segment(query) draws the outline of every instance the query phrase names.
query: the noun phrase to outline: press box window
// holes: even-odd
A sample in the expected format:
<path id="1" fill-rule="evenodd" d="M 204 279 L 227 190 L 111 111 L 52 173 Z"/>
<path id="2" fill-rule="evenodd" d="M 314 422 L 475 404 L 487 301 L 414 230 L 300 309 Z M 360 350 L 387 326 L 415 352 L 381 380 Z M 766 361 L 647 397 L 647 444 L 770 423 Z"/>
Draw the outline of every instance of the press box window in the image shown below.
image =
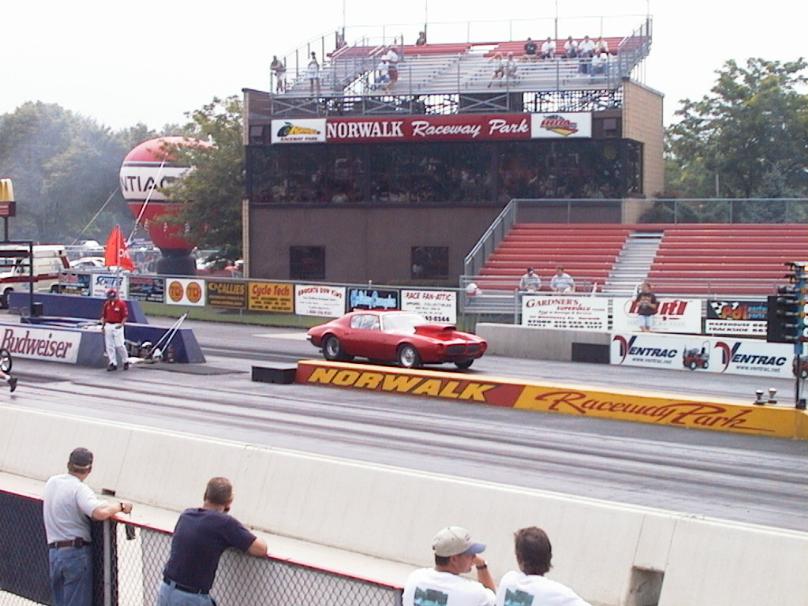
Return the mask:
<path id="1" fill-rule="evenodd" d="M 290 246 L 290 279 L 320 280 L 325 279 L 325 248 L 312 246 Z"/>
<path id="2" fill-rule="evenodd" d="M 449 275 L 449 247 L 422 247 L 412 247 L 411 252 L 411 275 L 412 279 L 448 279 Z"/>

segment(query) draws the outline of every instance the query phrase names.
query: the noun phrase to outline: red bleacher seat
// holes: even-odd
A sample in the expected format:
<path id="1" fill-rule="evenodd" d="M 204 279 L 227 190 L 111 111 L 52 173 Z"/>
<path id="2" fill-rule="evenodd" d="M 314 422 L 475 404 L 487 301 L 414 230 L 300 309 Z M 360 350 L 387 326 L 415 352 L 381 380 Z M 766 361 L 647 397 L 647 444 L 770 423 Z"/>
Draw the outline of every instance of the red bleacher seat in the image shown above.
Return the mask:
<path id="1" fill-rule="evenodd" d="M 484 56 L 491 57 L 498 53 L 505 57 L 509 52 L 516 56 L 520 56 L 524 55 L 524 46 L 527 40 L 500 42 Z M 617 54 L 617 49 L 623 38 L 619 37 L 602 37 L 608 46 L 610 54 L 614 55 Z M 556 40 L 556 56 L 561 58 L 564 54 L 564 46 L 566 38 Z M 546 36 L 534 40 L 540 53 L 542 43 L 546 40 Z M 573 39 L 579 44 L 583 41 L 583 37 Z M 597 42 L 597 37 L 591 37 L 591 40 Z"/>

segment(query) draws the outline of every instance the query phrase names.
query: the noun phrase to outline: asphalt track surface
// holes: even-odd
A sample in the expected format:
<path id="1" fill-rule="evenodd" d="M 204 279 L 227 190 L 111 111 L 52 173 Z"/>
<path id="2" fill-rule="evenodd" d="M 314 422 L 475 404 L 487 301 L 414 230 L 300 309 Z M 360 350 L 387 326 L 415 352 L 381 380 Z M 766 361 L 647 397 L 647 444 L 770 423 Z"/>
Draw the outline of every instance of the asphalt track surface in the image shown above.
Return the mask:
<path id="1" fill-rule="evenodd" d="M 250 366 L 261 361 L 294 361 L 319 355 L 295 330 L 190 322 L 209 360 L 202 375 L 184 365 L 136 366 L 124 374 L 15 359 L 20 384 L 16 394 L 0 393 L 0 404 L 9 400 L 19 406 L 115 421 L 416 469 L 730 520 L 808 531 L 808 442 L 719 433 L 523 411 L 415 397 L 325 387 L 252 383 L 249 374 Z M 756 388 L 778 387 L 784 400 L 792 393 L 792 382 L 740 377 L 697 375 L 682 372 L 520 360 L 488 356 L 474 365 L 471 375 L 503 375 L 607 386 L 650 388 L 674 392 L 751 399 Z"/>

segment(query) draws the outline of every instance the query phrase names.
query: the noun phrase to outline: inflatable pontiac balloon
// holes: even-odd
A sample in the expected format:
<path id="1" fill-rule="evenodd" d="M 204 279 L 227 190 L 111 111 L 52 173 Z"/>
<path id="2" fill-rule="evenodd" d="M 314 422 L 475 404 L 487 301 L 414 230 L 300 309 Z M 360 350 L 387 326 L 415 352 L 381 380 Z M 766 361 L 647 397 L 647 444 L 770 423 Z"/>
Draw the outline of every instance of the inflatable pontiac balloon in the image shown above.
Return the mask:
<path id="1" fill-rule="evenodd" d="M 178 164 L 172 154 L 172 148 L 178 146 L 204 145 L 201 141 L 177 136 L 168 136 L 145 141 L 130 151 L 123 161 L 120 172 L 120 183 L 122 194 L 135 218 L 146 228 L 153 243 L 160 249 L 162 256 L 157 265 L 157 273 L 171 275 L 194 275 L 196 269 L 195 260 L 190 254 L 195 244 L 188 241 L 186 225 L 170 220 L 178 215 L 182 204 L 168 200 L 163 189 L 182 176 L 191 167 Z"/>

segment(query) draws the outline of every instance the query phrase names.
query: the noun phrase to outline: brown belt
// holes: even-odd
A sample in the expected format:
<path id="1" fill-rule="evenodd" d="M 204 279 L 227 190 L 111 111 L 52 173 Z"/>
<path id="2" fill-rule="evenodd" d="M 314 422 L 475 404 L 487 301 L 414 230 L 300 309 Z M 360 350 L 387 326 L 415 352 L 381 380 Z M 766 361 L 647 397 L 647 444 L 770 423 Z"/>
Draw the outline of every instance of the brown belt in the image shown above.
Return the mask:
<path id="1" fill-rule="evenodd" d="M 82 547 L 91 545 L 91 542 L 87 541 L 82 538 L 75 538 L 77 539 L 66 540 L 53 542 L 48 544 L 49 549 L 54 549 L 70 547 L 80 548 Z"/>

